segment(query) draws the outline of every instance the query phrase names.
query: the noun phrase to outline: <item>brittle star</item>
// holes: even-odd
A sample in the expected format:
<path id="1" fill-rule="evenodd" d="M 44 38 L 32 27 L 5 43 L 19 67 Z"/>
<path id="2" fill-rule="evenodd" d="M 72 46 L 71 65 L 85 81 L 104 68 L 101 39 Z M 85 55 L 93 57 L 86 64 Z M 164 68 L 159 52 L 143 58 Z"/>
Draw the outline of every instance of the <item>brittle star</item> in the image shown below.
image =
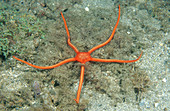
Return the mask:
<path id="1" fill-rule="evenodd" d="M 37 66 L 25 61 L 18 58 L 14 56 L 13 57 L 13 58 L 35 68 L 42 69 L 51 69 L 62 65 L 69 62 L 76 61 L 80 62 L 82 64 L 81 67 L 80 77 L 79 84 L 78 88 L 77 95 L 76 99 L 73 99 L 77 102 L 75 103 L 79 103 L 80 95 L 83 83 L 84 76 L 85 66 L 84 66 L 86 62 L 92 61 L 97 62 L 108 62 L 125 63 L 130 63 L 138 61 L 141 57 L 142 55 L 142 51 L 139 57 L 137 59 L 133 60 L 125 60 L 109 59 L 105 59 L 95 58 L 91 57 L 91 53 L 100 48 L 104 46 L 109 43 L 112 39 L 114 35 L 120 19 L 120 6 L 119 4 L 119 9 L 118 18 L 115 26 L 108 40 L 103 43 L 92 48 L 92 49 L 87 52 L 79 52 L 77 48 L 72 44 L 70 40 L 70 36 L 66 21 L 64 17 L 62 12 L 61 11 L 61 15 L 63 19 L 66 31 L 68 37 L 67 42 L 70 47 L 76 52 L 76 56 L 74 58 L 70 58 L 62 61 L 54 65 L 50 66 Z"/>

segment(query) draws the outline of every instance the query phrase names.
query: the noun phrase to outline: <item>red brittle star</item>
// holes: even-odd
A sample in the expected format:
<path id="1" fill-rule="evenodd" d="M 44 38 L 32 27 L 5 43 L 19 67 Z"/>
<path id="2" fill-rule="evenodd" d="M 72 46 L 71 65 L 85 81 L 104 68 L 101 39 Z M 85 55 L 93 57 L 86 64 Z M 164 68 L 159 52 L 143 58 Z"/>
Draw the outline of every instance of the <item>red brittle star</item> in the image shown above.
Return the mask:
<path id="1" fill-rule="evenodd" d="M 51 66 L 37 66 L 20 59 L 14 56 L 13 57 L 13 58 L 35 68 L 42 69 L 51 69 L 62 65 L 69 62 L 76 61 L 80 62 L 82 64 L 81 67 L 81 71 L 80 76 L 79 85 L 77 93 L 77 95 L 76 99 L 73 99 L 77 102 L 75 103 L 79 103 L 80 95 L 83 82 L 84 76 L 84 72 L 85 68 L 84 64 L 87 62 L 91 61 L 100 62 L 108 62 L 125 63 L 129 63 L 137 61 L 141 58 L 142 52 L 141 53 L 139 57 L 137 59 L 133 60 L 125 60 L 109 59 L 103 59 L 95 58 L 91 57 L 91 53 L 100 48 L 104 46 L 109 43 L 112 39 L 113 37 L 119 22 L 120 18 L 120 6 L 119 4 L 119 9 L 118 18 L 115 26 L 108 40 L 105 42 L 93 48 L 87 52 L 79 52 L 77 48 L 71 43 L 70 38 L 69 30 L 68 30 L 65 18 L 64 17 L 62 12 L 61 11 L 61 15 L 63 19 L 65 27 L 67 33 L 68 39 L 67 41 L 69 46 L 75 51 L 77 55 L 73 58 L 71 58 L 61 61 L 61 62 Z"/>

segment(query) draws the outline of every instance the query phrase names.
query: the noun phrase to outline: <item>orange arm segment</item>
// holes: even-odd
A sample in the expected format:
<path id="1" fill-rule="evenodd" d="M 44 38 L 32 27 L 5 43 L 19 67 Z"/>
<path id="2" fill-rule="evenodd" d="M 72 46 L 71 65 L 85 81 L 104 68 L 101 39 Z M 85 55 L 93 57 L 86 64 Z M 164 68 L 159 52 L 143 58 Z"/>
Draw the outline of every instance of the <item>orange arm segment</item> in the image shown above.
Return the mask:
<path id="1" fill-rule="evenodd" d="M 134 60 L 124 60 L 110 59 L 104 59 L 92 58 L 91 61 L 100 62 L 110 62 L 123 63 L 129 63 L 138 61 L 141 57 L 143 52 L 141 52 L 140 56 L 138 58 Z"/>
<path id="2" fill-rule="evenodd" d="M 78 105 L 80 97 L 80 95 L 83 83 L 84 75 L 85 66 L 83 64 L 81 67 L 81 72 L 80 76 L 79 85 L 77 93 L 77 95 L 76 99 L 74 99 Z"/>
<path id="3" fill-rule="evenodd" d="M 68 29 L 67 24 L 62 12 L 61 11 L 61 15 L 63 19 L 65 27 L 67 33 L 68 39 L 67 41 L 69 46 L 77 53 L 79 52 L 77 48 L 71 43 L 70 38 L 69 30 Z"/>
<path id="4" fill-rule="evenodd" d="M 37 66 L 25 61 L 18 58 L 14 56 L 13 57 L 13 58 L 28 65 L 35 68 L 42 69 L 51 69 L 59 66 L 69 62 L 76 61 L 75 58 L 70 58 L 60 62 L 60 63 L 50 66 Z"/>
<path id="5" fill-rule="evenodd" d="M 113 30 L 111 35 L 107 41 L 95 47 L 88 51 L 90 54 L 97 49 L 104 46 L 109 43 L 112 39 L 114 35 L 119 22 L 120 18 L 120 4 L 119 6 L 119 12 L 117 21 L 115 26 Z"/>

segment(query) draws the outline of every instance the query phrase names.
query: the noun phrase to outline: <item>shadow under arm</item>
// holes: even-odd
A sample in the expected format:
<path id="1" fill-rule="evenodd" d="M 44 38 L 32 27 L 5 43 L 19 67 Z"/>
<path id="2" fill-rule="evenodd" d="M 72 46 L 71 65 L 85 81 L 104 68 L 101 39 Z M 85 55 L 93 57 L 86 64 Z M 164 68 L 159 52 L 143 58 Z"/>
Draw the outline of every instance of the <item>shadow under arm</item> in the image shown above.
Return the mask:
<path id="1" fill-rule="evenodd" d="M 110 62 L 123 63 L 129 63 L 138 61 L 141 57 L 143 52 L 142 51 L 140 55 L 137 59 L 133 60 L 124 60 L 110 59 L 102 59 L 96 58 L 92 58 L 91 61 L 100 62 Z"/>
<path id="2" fill-rule="evenodd" d="M 35 68 L 40 69 L 51 69 L 62 65 L 69 62 L 76 61 L 76 59 L 74 58 L 70 58 L 63 61 L 61 61 L 61 62 L 51 66 L 37 66 L 25 61 L 18 58 L 14 56 L 13 57 L 13 58 L 28 65 Z"/>
<path id="3" fill-rule="evenodd" d="M 119 4 L 119 9 L 118 18 L 115 26 L 113 30 L 111 35 L 110 36 L 108 40 L 101 44 L 97 46 L 96 46 L 87 52 L 91 53 L 90 54 L 94 51 L 100 48 L 101 47 L 102 47 L 109 43 L 112 39 L 114 35 L 119 22 L 120 18 L 120 6 Z"/>
<path id="4" fill-rule="evenodd" d="M 83 64 L 81 67 L 81 71 L 79 83 L 77 94 L 77 95 L 76 99 L 73 99 L 77 102 L 75 103 L 79 103 L 80 96 L 83 83 L 84 75 L 85 66 Z"/>
<path id="5" fill-rule="evenodd" d="M 67 33 L 68 39 L 67 41 L 69 46 L 77 53 L 79 52 L 77 48 L 72 44 L 70 40 L 70 36 L 69 32 L 66 21 L 62 12 L 61 11 L 61 15 L 63 19 L 65 27 Z"/>

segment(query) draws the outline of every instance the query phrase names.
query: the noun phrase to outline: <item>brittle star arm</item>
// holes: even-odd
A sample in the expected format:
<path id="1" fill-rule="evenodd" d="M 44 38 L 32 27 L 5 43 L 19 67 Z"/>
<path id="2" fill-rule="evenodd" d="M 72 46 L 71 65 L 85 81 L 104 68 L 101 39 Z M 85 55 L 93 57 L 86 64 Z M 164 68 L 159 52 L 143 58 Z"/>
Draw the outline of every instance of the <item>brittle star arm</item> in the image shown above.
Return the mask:
<path id="1" fill-rule="evenodd" d="M 76 99 L 73 99 L 77 102 L 75 103 L 79 103 L 80 95 L 83 83 L 84 75 L 85 66 L 83 64 L 81 67 L 81 71 L 79 83 L 77 94 L 77 95 Z"/>
<path id="2" fill-rule="evenodd" d="M 67 41 L 69 46 L 77 53 L 79 52 L 77 48 L 71 43 L 70 38 L 69 30 L 68 29 L 67 24 L 62 12 L 61 11 L 61 15 L 63 19 L 65 27 L 67 33 L 68 39 Z"/>
<path id="3" fill-rule="evenodd" d="M 51 69 L 62 65 L 69 62 L 76 61 L 76 59 L 74 58 L 70 58 L 63 61 L 61 61 L 61 62 L 51 66 L 37 66 L 25 61 L 18 58 L 14 56 L 12 57 L 19 61 L 24 63 L 32 67 L 40 69 Z"/>
<path id="4" fill-rule="evenodd" d="M 129 63 L 138 61 L 141 57 L 143 52 L 142 51 L 140 55 L 137 59 L 133 60 L 124 60 L 110 59 L 103 59 L 95 58 L 91 58 L 91 61 L 100 62 L 111 62 L 124 63 Z"/>
<path id="5" fill-rule="evenodd" d="M 95 47 L 88 51 L 90 54 L 94 51 L 101 47 L 102 47 L 109 43 L 112 39 L 114 35 L 119 22 L 120 18 L 120 4 L 119 7 L 119 12 L 117 21 L 115 26 L 112 32 L 112 33 L 107 41 Z"/>

